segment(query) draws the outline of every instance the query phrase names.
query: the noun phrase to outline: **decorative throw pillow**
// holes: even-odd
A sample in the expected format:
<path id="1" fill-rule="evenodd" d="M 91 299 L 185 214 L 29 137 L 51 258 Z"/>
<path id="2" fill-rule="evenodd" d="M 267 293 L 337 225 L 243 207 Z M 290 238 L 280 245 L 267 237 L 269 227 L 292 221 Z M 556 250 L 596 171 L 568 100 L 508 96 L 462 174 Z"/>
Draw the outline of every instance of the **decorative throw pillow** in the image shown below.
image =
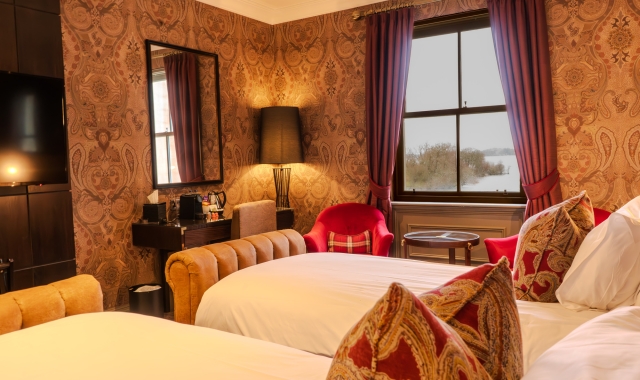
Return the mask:
<path id="1" fill-rule="evenodd" d="M 487 373 L 457 333 L 445 323 L 437 318 L 419 299 L 403 286 L 394 282 L 387 292 L 375 305 L 344 337 L 334 357 L 327 379 L 395 379 L 399 380 L 416 379 L 426 380 L 431 379 L 490 379 Z"/>
<path id="2" fill-rule="evenodd" d="M 328 232 L 328 251 L 331 252 L 354 253 L 359 254 L 372 254 L 371 241 L 371 234 L 369 230 L 368 230 L 356 235 L 344 235 L 333 232 Z"/>
<path id="3" fill-rule="evenodd" d="M 486 370 L 492 379 L 520 379 L 523 375 L 523 352 L 521 331 L 518 312 L 514 294 L 512 278 L 508 259 L 504 257 L 496 264 L 485 264 L 454 278 L 438 288 L 422 294 L 417 297 L 427 305 L 432 312 L 456 331 Z"/>
<path id="4" fill-rule="evenodd" d="M 529 218 L 523 225 L 520 231 L 514 264 L 513 280 L 517 299 L 544 302 L 558 302 L 555 294 L 571 264 L 582 242 L 586 236 L 594 227 L 594 216 L 592 203 L 584 190 L 578 195 L 543 211 Z"/>

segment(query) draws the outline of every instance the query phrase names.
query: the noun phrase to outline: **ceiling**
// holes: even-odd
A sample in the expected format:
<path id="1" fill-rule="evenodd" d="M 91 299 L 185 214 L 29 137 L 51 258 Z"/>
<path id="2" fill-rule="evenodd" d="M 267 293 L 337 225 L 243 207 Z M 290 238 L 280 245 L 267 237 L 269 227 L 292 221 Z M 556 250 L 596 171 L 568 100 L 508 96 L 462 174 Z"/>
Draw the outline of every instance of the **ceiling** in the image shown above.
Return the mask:
<path id="1" fill-rule="evenodd" d="M 281 23 L 334 12 L 381 2 L 385 0 L 197 0 L 204 3 L 247 17 L 273 25 Z"/>

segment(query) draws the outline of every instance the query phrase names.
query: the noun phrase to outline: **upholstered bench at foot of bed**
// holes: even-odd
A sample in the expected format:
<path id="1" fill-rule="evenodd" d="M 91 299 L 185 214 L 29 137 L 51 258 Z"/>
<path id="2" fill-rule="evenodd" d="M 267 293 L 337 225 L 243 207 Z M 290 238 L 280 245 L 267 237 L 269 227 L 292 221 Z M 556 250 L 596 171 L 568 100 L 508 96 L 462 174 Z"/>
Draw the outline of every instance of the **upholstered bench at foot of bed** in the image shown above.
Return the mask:
<path id="1" fill-rule="evenodd" d="M 222 243 L 218 243 L 174 253 L 169 258 L 166 265 L 165 272 L 167 281 L 173 291 L 174 299 L 174 319 L 178 322 L 188 324 L 194 324 L 197 309 L 204 293 L 207 289 L 223 278 L 232 273 L 251 266 L 276 259 L 306 253 L 306 248 L 304 240 L 300 234 L 294 230 L 288 229 L 264 233 Z"/>
<path id="2" fill-rule="evenodd" d="M 0 335 L 70 316 L 79 314 L 103 311 L 103 296 L 99 282 L 89 275 L 81 275 L 47 285 L 7 293 L 0 296 Z"/>

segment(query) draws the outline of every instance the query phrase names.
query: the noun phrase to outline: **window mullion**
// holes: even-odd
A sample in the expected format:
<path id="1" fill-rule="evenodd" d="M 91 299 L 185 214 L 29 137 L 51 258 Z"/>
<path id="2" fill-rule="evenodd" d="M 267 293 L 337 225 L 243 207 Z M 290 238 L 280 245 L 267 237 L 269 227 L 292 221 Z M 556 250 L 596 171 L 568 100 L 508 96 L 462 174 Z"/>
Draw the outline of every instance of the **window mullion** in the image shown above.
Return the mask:
<path id="1" fill-rule="evenodd" d="M 173 183 L 172 180 L 171 160 L 170 138 L 170 136 L 166 136 L 165 139 L 166 148 L 167 152 L 167 161 L 168 179 L 169 183 Z"/>
<path id="2" fill-rule="evenodd" d="M 461 171 L 460 148 L 460 115 L 459 111 L 456 115 L 456 155 L 457 177 L 457 193 L 459 194 L 461 191 Z M 458 50 L 458 91 L 459 109 L 462 109 L 462 84 L 461 61 L 461 33 L 459 30 L 457 34 Z"/>

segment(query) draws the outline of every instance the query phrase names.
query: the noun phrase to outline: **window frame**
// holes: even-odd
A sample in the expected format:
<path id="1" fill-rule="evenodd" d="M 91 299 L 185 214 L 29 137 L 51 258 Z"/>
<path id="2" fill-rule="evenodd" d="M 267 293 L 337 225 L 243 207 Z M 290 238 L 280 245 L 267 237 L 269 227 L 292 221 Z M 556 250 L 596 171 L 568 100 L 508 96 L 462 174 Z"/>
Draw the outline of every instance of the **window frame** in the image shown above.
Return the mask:
<path id="1" fill-rule="evenodd" d="M 393 179 L 393 201 L 420 202 L 438 202 L 524 204 L 528 202 L 521 183 L 519 192 L 480 192 L 460 191 L 460 119 L 462 115 L 506 112 L 506 105 L 474 107 L 463 106 L 462 93 L 462 77 L 461 44 L 460 32 L 479 29 L 490 26 L 487 9 L 423 20 L 415 23 L 413 39 L 452 33 L 458 33 L 458 108 L 441 110 L 408 112 L 404 109 Z M 456 152 L 457 186 L 456 191 L 410 191 L 404 189 L 404 159 L 405 155 L 404 142 L 404 118 L 415 118 L 434 117 L 437 116 L 456 116 Z"/>
<path id="2" fill-rule="evenodd" d="M 155 133 L 155 138 L 164 138 L 164 144 L 166 148 L 167 154 L 167 175 L 168 181 L 166 184 L 172 185 L 170 184 L 182 183 L 180 182 L 173 182 L 171 166 L 172 157 L 171 153 L 171 149 L 170 138 L 174 136 L 174 132 L 173 125 L 170 117 L 169 122 L 169 131 Z M 152 78 L 154 83 L 157 82 L 166 81 L 166 74 L 164 68 L 152 70 Z"/>

